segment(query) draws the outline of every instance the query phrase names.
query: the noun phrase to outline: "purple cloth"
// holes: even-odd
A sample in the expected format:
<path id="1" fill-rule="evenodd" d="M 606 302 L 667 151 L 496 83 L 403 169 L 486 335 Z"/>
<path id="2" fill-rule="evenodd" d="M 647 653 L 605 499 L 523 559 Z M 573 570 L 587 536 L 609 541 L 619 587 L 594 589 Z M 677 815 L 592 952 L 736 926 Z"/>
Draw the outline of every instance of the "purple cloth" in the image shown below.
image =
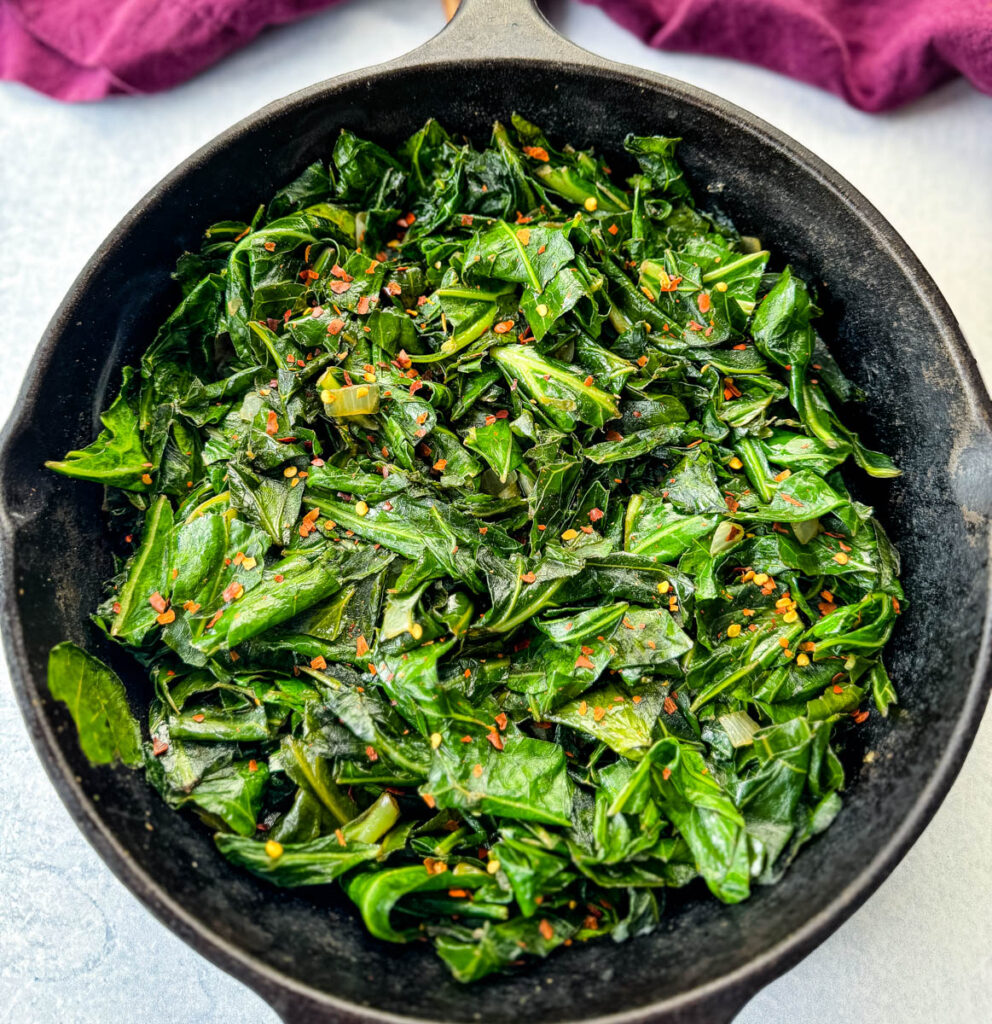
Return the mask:
<path id="1" fill-rule="evenodd" d="M 17 80 L 58 99 L 70 101 L 96 100 L 112 94 L 156 92 L 179 84 L 251 40 L 267 27 L 295 20 L 340 0 L 0 0 L 0 79 Z"/>
<path id="2" fill-rule="evenodd" d="M 838 94 L 855 107 L 874 112 L 895 108 L 920 96 L 958 74 L 966 76 L 978 90 L 992 94 L 992 2 L 988 0 L 582 0 L 603 9 L 611 17 L 653 47 L 725 56 L 766 67 Z"/>
<path id="3" fill-rule="evenodd" d="M 992 0 L 583 0 L 598 7 L 654 47 L 722 55 L 758 64 L 837 93 L 855 106 L 872 111 L 890 109 L 917 97 L 960 72 L 982 91 L 992 93 Z M 252 39 L 265 28 L 304 16 L 339 0 L 0 0 L 0 78 L 19 81 L 56 98 L 73 101 L 92 100 L 116 93 L 154 92 L 180 83 Z"/>

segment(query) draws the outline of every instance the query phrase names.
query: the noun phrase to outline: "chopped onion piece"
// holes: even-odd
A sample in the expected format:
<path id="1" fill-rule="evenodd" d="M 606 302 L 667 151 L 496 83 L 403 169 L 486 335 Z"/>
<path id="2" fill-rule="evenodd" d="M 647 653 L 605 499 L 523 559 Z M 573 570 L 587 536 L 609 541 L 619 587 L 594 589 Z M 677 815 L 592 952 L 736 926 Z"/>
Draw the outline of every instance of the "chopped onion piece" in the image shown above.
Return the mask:
<path id="1" fill-rule="evenodd" d="M 820 531 L 820 524 L 818 518 L 809 520 L 792 523 L 792 529 L 799 543 L 805 545 L 815 538 Z"/>
<path id="2" fill-rule="evenodd" d="M 343 418 L 373 414 L 379 410 L 379 387 L 374 384 L 361 384 L 332 389 L 321 390 L 321 399 L 326 414 L 335 418 Z"/>
<path id="3" fill-rule="evenodd" d="M 745 536 L 745 530 L 740 524 L 728 521 L 722 521 L 714 532 L 710 547 L 710 555 L 715 555 L 728 550 L 739 542 Z"/>
<path id="4" fill-rule="evenodd" d="M 737 711 L 719 717 L 720 724 L 727 734 L 733 747 L 737 748 L 753 744 L 753 735 L 761 728 L 743 711 Z"/>

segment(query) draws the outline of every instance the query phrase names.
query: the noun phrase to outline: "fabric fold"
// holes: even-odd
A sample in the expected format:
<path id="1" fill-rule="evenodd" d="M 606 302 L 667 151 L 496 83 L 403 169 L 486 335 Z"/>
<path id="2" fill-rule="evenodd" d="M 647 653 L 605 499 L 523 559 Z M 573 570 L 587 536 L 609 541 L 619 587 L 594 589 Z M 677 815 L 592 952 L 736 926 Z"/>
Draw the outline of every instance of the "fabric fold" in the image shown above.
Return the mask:
<path id="1" fill-rule="evenodd" d="M 756 64 L 831 91 L 863 111 L 895 109 L 961 73 L 978 89 L 992 94 L 992 3 L 985 0 L 607 0 L 581 0 L 595 6 L 654 48 L 724 56 Z M 0 0 L 0 78 L 21 82 L 54 98 L 69 101 L 96 100 L 112 94 L 154 92 L 177 85 L 250 41 L 264 29 L 296 20 L 342 0 Z"/>

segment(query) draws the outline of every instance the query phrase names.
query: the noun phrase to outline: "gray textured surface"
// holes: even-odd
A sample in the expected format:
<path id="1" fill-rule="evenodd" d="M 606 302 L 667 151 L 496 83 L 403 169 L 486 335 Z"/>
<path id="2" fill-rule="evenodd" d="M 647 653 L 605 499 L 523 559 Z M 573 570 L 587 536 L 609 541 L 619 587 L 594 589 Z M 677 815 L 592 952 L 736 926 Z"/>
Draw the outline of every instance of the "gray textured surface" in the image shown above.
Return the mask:
<path id="1" fill-rule="evenodd" d="M 0 236 L 10 257 L 0 279 L 0 307 L 4 312 L 0 414 L 6 416 L 42 328 L 86 258 L 131 204 L 191 150 L 261 103 L 328 75 L 399 54 L 441 27 L 437 0 L 363 0 L 265 36 L 250 48 L 168 95 L 65 108 L 15 86 L 0 86 Z M 20 1024 L 70 1021 L 90 1024 L 165 1019 L 181 1024 L 242 1020 L 272 1023 L 275 1017 L 254 995 L 198 957 L 160 925 L 115 881 L 69 821 L 28 743 L 3 669 L 0 690 L 0 1018 Z M 551 11 L 568 36 L 608 56 L 669 73 L 726 96 L 772 121 L 833 164 L 871 199 L 907 238 L 949 299 L 987 376 L 992 379 L 992 325 L 986 311 L 992 236 L 992 101 L 958 83 L 893 116 L 869 117 L 820 92 L 760 70 L 713 59 L 656 53 L 641 46 L 591 8 L 558 4 Z M 951 1021 L 964 1024 L 992 1019 L 992 731 L 988 717 L 967 765 L 936 819 L 894 874 L 860 912 L 797 968 L 759 994 L 738 1018 L 739 1024 L 836 1024 Z"/>

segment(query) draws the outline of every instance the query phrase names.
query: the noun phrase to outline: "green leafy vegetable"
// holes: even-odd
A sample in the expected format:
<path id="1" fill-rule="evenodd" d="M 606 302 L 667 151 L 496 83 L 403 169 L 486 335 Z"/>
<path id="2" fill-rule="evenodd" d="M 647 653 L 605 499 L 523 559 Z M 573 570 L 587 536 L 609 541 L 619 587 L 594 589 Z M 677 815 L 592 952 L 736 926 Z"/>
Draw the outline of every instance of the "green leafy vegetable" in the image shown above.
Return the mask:
<path id="1" fill-rule="evenodd" d="M 872 511 L 847 489 L 861 471 L 884 480 L 899 470 L 843 423 L 844 405 L 860 398 L 817 333 L 813 290 L 754 239 L 696 205 L 672 137 L 627 137 L 625 148 L 635 175 L 621 182 L 600 155 L 552 140 L 517 114 L 480 149 L 431 121 L 393 152 L 344 130 L 326 162 L 311 163 L 248 222 L 218 222 L 177 266 L 177 305 L 123 381 L 93 444 L 47 465 L 61 474 L 103 484 L 120 560 L 94 619 L 108 641 L 128 648 L 147 679 L 147 740 L 113 671 L 69 642 L 51 650 L 49 688 L 75 718 L 83 751 L 94 763 L 139 766 L 168 805 L 201 818 L 224 857 L 277 887 L 339 884 L 378 940 L 431 940 L 456 979 L 467 983 L 576 942 L 629 939 L 657 927 L 667 889 L 694 883 L 730 904 L 779 879 L 800 850 L 840 813 L 845 737 L 869 717 L 866 700 L 889 716 L 899 699 L 881 658 L 902 610 L 898 555 Z"/>
<path id="2" fill-rule="evenodd" d="M 65 702 L 77 726 L 81 748 L 93 763 L 108 764 L 118 761 L 130 766 L 140 764 L 142 759 L 140 731 L 138 723 L 129 710 L 126 693 L 122 683 L 115 673 L 94 657 L 68 641 L 51 648 L 48 665 L 48 688 L 55 699 Z"/>

